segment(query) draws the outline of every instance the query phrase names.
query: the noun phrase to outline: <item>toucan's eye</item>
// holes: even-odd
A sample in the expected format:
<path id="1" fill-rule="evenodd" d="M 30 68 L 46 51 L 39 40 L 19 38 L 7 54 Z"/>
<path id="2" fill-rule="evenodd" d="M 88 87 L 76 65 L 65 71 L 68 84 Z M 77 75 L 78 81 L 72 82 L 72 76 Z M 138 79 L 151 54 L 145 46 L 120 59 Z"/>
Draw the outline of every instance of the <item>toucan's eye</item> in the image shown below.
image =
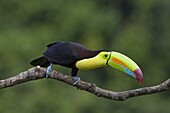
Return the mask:
<path id="1" fill-rule="evenodd" d="M 103 56 L 106 58 L 109 56 L 106 54 Z"/>

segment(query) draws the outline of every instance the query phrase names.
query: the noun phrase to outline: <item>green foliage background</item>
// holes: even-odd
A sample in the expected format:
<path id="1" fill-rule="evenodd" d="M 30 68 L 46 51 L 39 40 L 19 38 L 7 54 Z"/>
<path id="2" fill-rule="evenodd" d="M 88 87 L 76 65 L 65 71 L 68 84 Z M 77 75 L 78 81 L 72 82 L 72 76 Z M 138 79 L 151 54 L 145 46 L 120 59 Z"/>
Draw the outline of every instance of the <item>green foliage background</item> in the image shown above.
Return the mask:
<path id="1" fill-rule="evenodd" d="M 170 0 L 69 0 L 17 0 L 0 0 L 0 72 L 1 74 L 0 79 L 7 78 L 26 70 L 32 66 L 29 63 L 31 60 L 42 55 L 46 48 L 46 45 L 55 41 L 72 41 L 81 43 L 91 49 L 107 49 L 117 51 L 125 54 L 130 57 L 139 64 L 144 74 L 144 81 L 139 87 L 138 82 L 121 72 L 108 67 L 97 69 L 90 71 L 80 71 L 79 74 L 82 80 L 94 83 L 103 88 L 115 91 L 122 91 L 147 86 L 158 84 L 169 78 L 170 71 L 169 67 L 170 61 L 170 30 Z M 168 91 L 162 93 L 134 98 L 128 100 L 124 102 L 118 102 L 96 97 L 84 91 L 80 91 L 69 85 L 54 80 L 44 79 L 18 85 L 10 88 L 4 89 L 0 91 L 0 113 L 84 113 L 107 113 L 111 112 L 118 113 L 169 113 L 170 109 L 170 92 Z M 70 74 L 70 69 L 64 68 L 56 65 L 54 69 L 67 74 Z"/>

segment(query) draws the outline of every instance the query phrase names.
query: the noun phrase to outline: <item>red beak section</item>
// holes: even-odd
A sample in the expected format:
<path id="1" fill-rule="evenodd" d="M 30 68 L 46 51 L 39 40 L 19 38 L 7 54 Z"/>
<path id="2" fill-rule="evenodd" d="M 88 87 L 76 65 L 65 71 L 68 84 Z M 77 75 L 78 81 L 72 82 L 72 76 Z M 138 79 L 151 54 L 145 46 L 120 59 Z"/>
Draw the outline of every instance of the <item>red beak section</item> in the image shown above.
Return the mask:
<path id="1" fill-rule="evenodd" d="M 143 74 L 140 68 L 139 68 L 135 70 L 134 69 L 134 73 L 136 76 L 137 81 L 138 79 L 139 84 L 142 84 L 143 78 Z"/>

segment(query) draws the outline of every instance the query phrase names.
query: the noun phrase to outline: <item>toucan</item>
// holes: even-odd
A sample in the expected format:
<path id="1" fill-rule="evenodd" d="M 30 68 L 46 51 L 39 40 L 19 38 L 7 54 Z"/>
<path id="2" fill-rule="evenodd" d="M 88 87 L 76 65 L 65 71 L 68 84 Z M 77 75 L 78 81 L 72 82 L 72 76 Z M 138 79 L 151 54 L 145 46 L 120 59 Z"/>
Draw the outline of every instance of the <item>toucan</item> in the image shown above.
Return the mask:
<path id="1" fill-rule="evenodd" d="M 36 66 L 47 67 L 46 78 L 48 78 L 53 64 L 59 65 L 73 69 L 71 71 L 71 77 L 72 75 L 74 80 L 75 80 L 73 84 L 75 85 L 80 79 L 77 75 L 78 70 L 89 70 L 105 66 L 109 66 L 115 68 L 124 72 L 136 79 L 138 80 L 139 84 L 141 84 L 143 79 L 143 75 L 141 70 L 137 64 L 132 60 L 126 56 L 118 52 L 106 50 L 90 50 L 78 43 L 72 42 L 55 42 L 48 45 L 46 46 L 48 47 L 46 51 L 42 54 L 44 55 L 30 62 L 31 65 Z"/>

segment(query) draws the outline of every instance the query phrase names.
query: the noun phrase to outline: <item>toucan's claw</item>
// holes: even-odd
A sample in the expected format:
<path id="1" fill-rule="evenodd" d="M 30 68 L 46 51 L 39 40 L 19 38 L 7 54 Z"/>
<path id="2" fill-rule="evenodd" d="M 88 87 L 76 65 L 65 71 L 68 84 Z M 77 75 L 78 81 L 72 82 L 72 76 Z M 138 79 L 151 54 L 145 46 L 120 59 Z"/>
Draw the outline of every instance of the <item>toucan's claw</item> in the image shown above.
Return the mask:
<path id="1" fill-rule="evenodd" d="M 52 69 L 52 64 L 50 64 L 47 68 L 47 69 L 45 77 L 48 79 L 51 71 Z"/>
<path id="2" fill-rule="evenodd" d="M 74 85 L 75 85 L 79 82 L 78 81 L 82 80 L 78 77 L 76 76 L 73 76 L 73 81 L 74 79 L 73 84 Z"/>

